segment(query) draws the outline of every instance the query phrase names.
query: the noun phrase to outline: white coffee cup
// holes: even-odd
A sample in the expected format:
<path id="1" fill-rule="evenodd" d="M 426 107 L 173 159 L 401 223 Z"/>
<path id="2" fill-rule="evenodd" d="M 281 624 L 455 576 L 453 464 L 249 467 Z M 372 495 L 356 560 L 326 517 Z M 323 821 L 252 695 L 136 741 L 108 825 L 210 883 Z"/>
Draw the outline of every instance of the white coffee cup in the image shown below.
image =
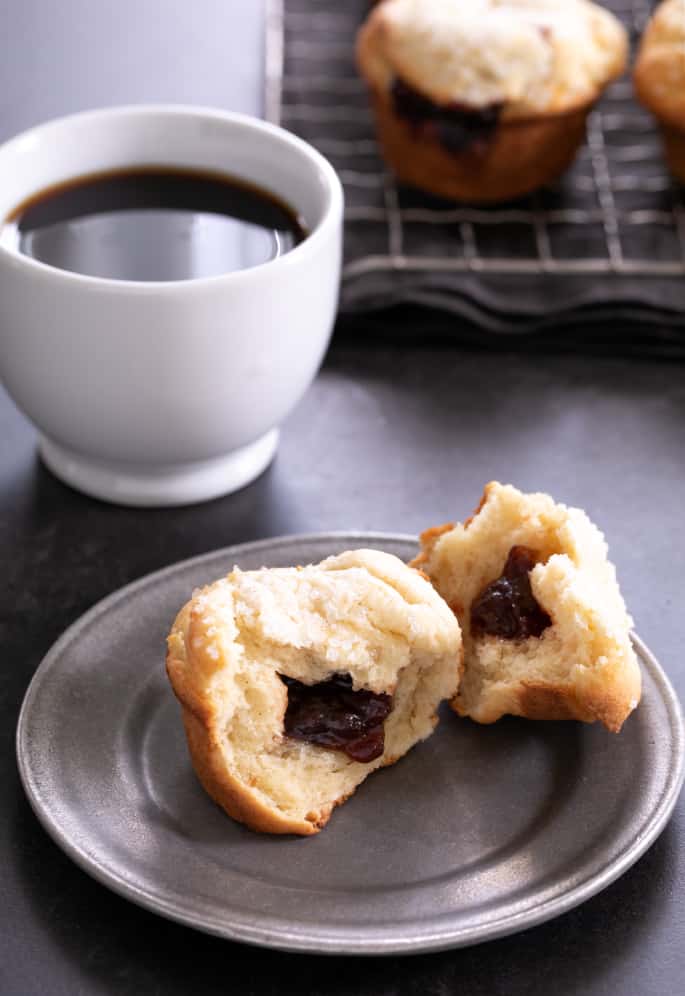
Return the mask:
<path id="1" fill-rule="evenodd" d="M 84 493 L 126 505 L 182 504 L 208 499 L 243 487 L 265 468 L 276 451 L 279 424 L 303 395 L 321 364 L 335 318 L 340 272 L 343 200 L 341 185 L 331 165 L 308 144 L 280 128 L 240 114 L 187 106 L 131 106 L 75 114 L 34 128 L 0 146 L 0 222 L 28 197 L 65 180 L 115 168 L 160 165 L 221 172 L 250 182 L 278 196 L 300 214 L 309 235 L 290 252 L 252 268 L 207 278 L 160 282 L 103 279 L 58 269 L 0 243 L 0 376 L 12 398 L 38 428 L 40 455 L 56 475 Z"/>

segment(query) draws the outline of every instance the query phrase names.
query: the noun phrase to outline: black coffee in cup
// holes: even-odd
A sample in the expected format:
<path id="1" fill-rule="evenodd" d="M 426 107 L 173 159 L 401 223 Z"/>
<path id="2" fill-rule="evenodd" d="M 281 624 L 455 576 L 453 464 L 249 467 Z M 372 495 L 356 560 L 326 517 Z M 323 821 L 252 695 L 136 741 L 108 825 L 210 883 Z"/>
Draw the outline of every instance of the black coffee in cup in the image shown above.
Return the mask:
<path id="1" fill-rule="evenodd" d="M 307 236 L 297 212 L 275 195 L 252 184 L 221 174 L 196 170 L 146 166 L 91 174 L 45 189 L 17 206 L 4 222 L 3 243 L 12 242 L 21 253 L 61 269 L 103 278 L 142 281 L 170 281 L 215 276 L 256 266 L 287 253 Z"/>

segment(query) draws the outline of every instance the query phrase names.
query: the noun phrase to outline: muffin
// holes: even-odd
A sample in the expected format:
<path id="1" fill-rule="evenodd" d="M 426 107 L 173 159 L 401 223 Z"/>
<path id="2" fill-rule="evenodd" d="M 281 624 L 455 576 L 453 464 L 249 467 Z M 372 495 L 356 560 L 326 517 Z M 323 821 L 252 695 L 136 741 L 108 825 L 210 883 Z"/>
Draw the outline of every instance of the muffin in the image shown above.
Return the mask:
<path id="1" fill-rule="evenodd" d="M 394 762 L 433 731 L 438 705 L 457 691 L 462 656 L 460 627 L 452 612 L 425 578 L 390 554 L 358 549 L 303 568 L 281 568 L 242 572 L 236 569 L 227 577 L 195 593 L 176 618 L 168 638 L 167 671 L 182 712 L 192 764 L 205 790 L 231 817 L 258 831 L 312 835 L 326 824 L 333 808 L 346 800 L 371 771 Z"/>
<path id="2" fill-rule="evenodd" d="M 628 36 L 614 15 L 588 0 L 449 0 L 386 0 L 371 11 L 357 38 L 357 61 L 372 96 L 379 140 L 385 159 L 399 179 L 434 194 L 467 202 L 497 202 L 524 194 L 556 178 L 572 161 L 585 135 L 586 116 L 608 83 L 624 71 Z"/>
<path id="3" fill-rule="evenodd" d="M 630 639 L 630 622 L 602 534 L 581 510 L 558 504 L 547 494 L 524 494 L 513 487 L 494 482 L 487 485 L 477 511 L 465 523 L 428 529 L 421 537 L 422 551 L 413 563 L 425 572 L 459 618 L 464 640 L 464 674 L 452 706 L 458 714 L 489 724 L 508 713 L 533 719 L 599 721 L 616 733 L 641 697 L 640 669 Z"/>
<path id="4" fill-rule="evenodd" d="M 634 83 L 638 98 L 656 117 L 661 127 L 668 164 L 672 172 L 681 182 L 685 182 L 685 0 L 663 0 L 649 23 L 641 41 L 634 73 Z"/>

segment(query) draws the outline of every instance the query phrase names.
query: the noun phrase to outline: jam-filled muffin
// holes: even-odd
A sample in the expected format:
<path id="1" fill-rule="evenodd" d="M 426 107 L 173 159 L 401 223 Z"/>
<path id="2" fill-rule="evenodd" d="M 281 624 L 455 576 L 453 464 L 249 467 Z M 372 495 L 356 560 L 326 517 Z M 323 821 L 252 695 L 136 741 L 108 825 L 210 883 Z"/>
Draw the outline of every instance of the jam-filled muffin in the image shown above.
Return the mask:
<path id="1" fill-rule="evenodd" d="M 668 163 L 671 170 L 678 179 L 685 183 L 685 0 L 666 0 L 657 9 L 646 30 L 641 43 L 634 75 L 636 91 L 640 100 L 657 118 L 661 126 Z"/>
<path id="2" fill-rule="evenodd" d="M 313 835 L 327 823 L 333 807 L 345 801 L 373 770 L 391 764 L 434 730 L 438 705 L 457 691 L 462 659 L 461 633 L 456 618 L 425 577 L 388 553 L 357 549 L 303 568 L 277 568 L 243 572 L 239 570 L 194 594 L 175 620 L 168 639 L 167 672 L 180 703 L 192 763 L 205 790 L 231 816 L 258 831 Z"/>
<path id="3" fill-rule="evenodd" d="M 371 91 L 383 154 L 399 179 L 440 196 L 471 202 L 499 201 L 522 195 L 556 178 L 570 163 L 584 137 L 586 116 L 608 83 L 624 71 L 627 52 L 627 34 L 616 18 L 605 9 L 587 0 L 385 0 L 373 9 L 359 32 L 357 46 L 358 66 Z"/>
<path id="4" fill-rule="evenodd" d="M 464 643 L 464 674 L 452 706 L 457 713 L 481 723 L 492 723 L 507 713 L 534 719 L 575 719 L 587 722 L 599 721 L 616 733 L 641 697 L 640 669 L 630 639 L 630 622 L 602 534 L 582 510 L 555 503 L 548 494 L 524 494 L 511 486 L 492 482 L 486 486 L 478 509 L 466 523 L 432 528 L 421 535 L 422 551 L 412 563 L 426 573 L 460 620 Z"/>

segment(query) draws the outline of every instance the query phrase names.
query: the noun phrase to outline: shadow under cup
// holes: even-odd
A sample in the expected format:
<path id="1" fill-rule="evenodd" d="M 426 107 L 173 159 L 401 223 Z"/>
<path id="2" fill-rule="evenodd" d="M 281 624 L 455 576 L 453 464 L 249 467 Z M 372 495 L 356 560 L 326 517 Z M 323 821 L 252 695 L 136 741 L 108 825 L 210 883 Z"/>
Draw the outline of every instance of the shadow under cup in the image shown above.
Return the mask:
<path id="1" fill-rule="evenodd" d="M 90 274 L 58 268 L 23 253 L 6 224 L 0 246 L 0 374 L 10 395 L 39 429 L 41 455 L 50 468 L 66 482 L 96 497 L 131 505 L 179 504 L 208 499 L 244 486 L 264 469 L 276 450 L 279 424 L 306 390 L 320 365 L 335 318 L 340 270 L 343 198 L 340 183 L 330 164 L 308 144 L 276 127 L 242 115 L 198 108 L 142 106 L 87 112 L 42 125 L 0 146 L 0 219 L 7 219 L 20 203 L 55 185 L 104 171 L 159 167 L 219 174 L 249 183 L 277 197 L 301 218 L 307 237 L 286 252 L 273 252 L 254 241 L 265 233 L 250 234 L 235 271 L 182 280 L 183 266 L 161 281 L 164 234 L 158 235 L 158 260 L 149 260 L 153 245 L 138 244 L 142 279 L 112 279 L 91 254 L 83 264 Z"/>

